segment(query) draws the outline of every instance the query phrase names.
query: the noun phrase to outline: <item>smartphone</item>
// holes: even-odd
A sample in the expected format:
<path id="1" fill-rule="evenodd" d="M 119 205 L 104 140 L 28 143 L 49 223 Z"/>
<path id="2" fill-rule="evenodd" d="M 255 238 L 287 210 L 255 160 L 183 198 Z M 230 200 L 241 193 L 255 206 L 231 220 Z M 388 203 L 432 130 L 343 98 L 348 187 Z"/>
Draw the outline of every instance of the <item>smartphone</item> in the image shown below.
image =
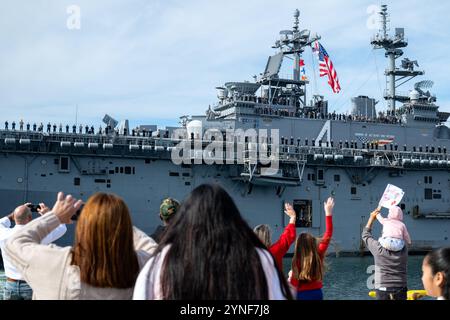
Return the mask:
<path id="1" fill-rule="evenodd" d="M 41 208 L 39 204 L 29 204 L 27 205 L 31 212 L 38 212 L 38 209 L 42 209 Z"/>
<path id="2" fill-rule="evenodd" d="M 77 221 L 84 207 L 84 203 L 80 208 L 71 218 L 72 221 Z"/>

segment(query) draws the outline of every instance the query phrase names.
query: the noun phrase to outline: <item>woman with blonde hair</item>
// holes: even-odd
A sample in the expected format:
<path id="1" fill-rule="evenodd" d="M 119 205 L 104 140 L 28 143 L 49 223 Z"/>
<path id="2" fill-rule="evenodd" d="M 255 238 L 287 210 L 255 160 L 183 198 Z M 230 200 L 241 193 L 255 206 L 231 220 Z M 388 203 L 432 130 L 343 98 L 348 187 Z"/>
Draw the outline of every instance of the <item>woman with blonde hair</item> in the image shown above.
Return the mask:
<path id="1" fill-rule="evenodd" d="M 326 219 L 326 231 L 319 243 L 315 237 L 308 233 L 303 233 L 297 238 L 294 255 L 292 262 L 292 269 L 290 273 L 290 283 L 297 289 L 297 300 L 323 300 L 323 293 L 322 293 L 324 270 L 324 258 L 332 237 L 333 230 L 332 217 L 334 205 L 334 198 L 329 198 L 324 204 Z"/>
<path id="2" fill-rule="evenodd" d="M 82 205 L 81 199 L 77 201 L 71 195 L 65 196 L 61 191 L 51 212 L 31 222 L 10 238 L 5 249 L 12 262 L 20 271 L 33 290 L 33 298 L 50 300 L 63 299 L 80 299 L 84 300 L 95 299 L 111 300 L 116 299 L 131 299 L 135 282 L 140 270 L 144 266 L 157 244 L 137 228 L 133 228 L 129 211 L 124 201 L 117 196 L 110 194 L 98 193 L 89 198 L 80 215 L 76 226 L 75 239 L 73 247 L 44 246 L 39 243 L 48 233 L 61 223 L 67 224 L 72 223 L 72 218 Z"/>
<path id="3" fill-rule="evenodd" d="M 296 219 L 296 213 L 292 205 L 288 203 L 285 203 L 285 211 L 286 215 L 288 215 L 290 219 L 288 224 L 278 240 L 274 243 L 272 243 L 271 236 L 272 231 L 269 226 L 265 224 L 256 226 L 254 229 L 255 233 L 261 241 L 269 250 L 269 251 L 273 256 L 276 262 L 281 271 L 283 268 L 282 261 L 296 237 L 296 227 L 295 223 Z"/>

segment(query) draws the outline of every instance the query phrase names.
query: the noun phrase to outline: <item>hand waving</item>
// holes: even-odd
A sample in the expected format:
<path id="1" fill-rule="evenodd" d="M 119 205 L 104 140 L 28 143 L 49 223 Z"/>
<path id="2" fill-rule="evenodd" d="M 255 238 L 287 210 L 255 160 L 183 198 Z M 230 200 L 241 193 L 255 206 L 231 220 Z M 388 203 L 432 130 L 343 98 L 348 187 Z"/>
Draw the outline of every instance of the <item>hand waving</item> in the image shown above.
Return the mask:
<path id="1" fill-rule="evenodd" d="M 64 196 L 64 192 L 58 192 L 57 200 L 54 205 L 52 211 L 59 219 L 61 223 L 68 224 L 72 223 L 71 218 L 82 205 L 82 200 L 77 200 L 70 195 Z"/>
<path id="2" fill-rule="evenodd" d="M 324 201 L 324 209 L 327 217 L 328 216 L 332 216 L 333 212 L 333 210 L 335 203 L 333 198 L 331 196 L 330 199 L 329 197 L 325 203 Z"/>
<path id="3" fill-rule="evenodd" d="M 285 212 L 290 218 L 290 222 L 288 223 L 295 223 L 296 219 L 296 213 L 292 205 L 288 203 L 285 203 Z"/>

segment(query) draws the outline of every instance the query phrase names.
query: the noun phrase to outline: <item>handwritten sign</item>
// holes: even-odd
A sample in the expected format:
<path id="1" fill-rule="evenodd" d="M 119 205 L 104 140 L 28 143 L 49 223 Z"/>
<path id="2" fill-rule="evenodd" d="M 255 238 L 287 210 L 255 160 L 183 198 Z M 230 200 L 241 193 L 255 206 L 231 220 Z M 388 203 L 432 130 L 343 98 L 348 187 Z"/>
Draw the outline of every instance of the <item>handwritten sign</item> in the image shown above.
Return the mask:
<path id="1" fill-rule="evenodd" d="M 398 205 L 401 201 L 404 195 L 405 194 L 403 190 L 393 185 L 389 184 L 386 189 L 379 203 L 379 206 L 382 207 L 389 209 L 393 207 Z"/>

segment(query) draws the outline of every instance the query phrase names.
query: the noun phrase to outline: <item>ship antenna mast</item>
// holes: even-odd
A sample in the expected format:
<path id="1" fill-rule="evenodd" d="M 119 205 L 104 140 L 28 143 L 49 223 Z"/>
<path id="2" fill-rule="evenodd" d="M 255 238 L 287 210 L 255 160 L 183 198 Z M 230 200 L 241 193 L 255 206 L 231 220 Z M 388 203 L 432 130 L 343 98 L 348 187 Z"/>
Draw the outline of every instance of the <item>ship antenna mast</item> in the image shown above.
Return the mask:
<path id="1" fill-rule="evenodd" d="M 294 25 L 293 29 L 294 33 L 298 33 L 299 27 L 298 29 L 299 25 L 299 19 L 300 13 L 298 9 L 296 9 L 294 15 L 295 20 L 294 21 Z"/>
<path id="2" fill-rule="evenodd" d="M 389 29 L 388 25 L 389 21 L 389 17 L 387 5 L 382 5 L 379 13 L 381 17 L 381 28 L 378 33 L 371 41 L 371 43 L 375 49 L 383 49 L 386 51 L 385 55 L 389 60 L 388 68 L 386 69 L 385 73 L 387 80 L 387 89 L 384 97 L 388 102 L 388 106 L 392 116 L 396 116 L 396 101 L 404 102 L 409 101 L 409 97 L 404 96 L 397 94 L 396 89 L 400 86 L 419 75 L 424 75 L 423 71 L 414 70 L 414 67 L 404 67 L 405 63 L 410 60 L 406 59 L 402 62 L 402 69 L 396 67 L 396 59 L 402 56 L 404 52 L 400 49 L 408 46 L 407 40 L 405 39 L 404 28 L 395 28 L 395 37 L 391 37 L 388 33 Z M 401 80 L 403 82 L 397 85 Z"/>

